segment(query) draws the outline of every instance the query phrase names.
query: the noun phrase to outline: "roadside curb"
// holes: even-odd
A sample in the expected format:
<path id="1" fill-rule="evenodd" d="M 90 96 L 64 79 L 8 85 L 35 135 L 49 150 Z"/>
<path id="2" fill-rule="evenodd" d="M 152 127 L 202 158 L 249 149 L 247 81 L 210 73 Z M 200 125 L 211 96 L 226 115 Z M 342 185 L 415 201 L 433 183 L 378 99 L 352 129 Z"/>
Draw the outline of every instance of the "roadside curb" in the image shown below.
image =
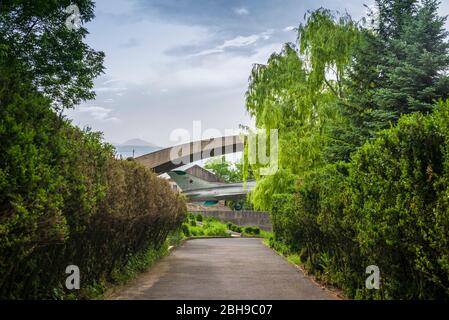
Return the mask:
<path id="1" fill-rule="evenodd" d="M 350 299 L 346 297 L 342 292 L 341 294 L 341 290 L 324 284 L 316 279 L 316 277 L 312 274 L 308 272 L 303 267 L 292 262 L 287 259 L 287 257 L 273 249 L 268 244 L 263 241 L 262 242 L 262 243 L 276 254 L 281 257 L 288 263 L 292 265 L 302 273 L 315 285 L 340 300 L 350 300 Z"/>

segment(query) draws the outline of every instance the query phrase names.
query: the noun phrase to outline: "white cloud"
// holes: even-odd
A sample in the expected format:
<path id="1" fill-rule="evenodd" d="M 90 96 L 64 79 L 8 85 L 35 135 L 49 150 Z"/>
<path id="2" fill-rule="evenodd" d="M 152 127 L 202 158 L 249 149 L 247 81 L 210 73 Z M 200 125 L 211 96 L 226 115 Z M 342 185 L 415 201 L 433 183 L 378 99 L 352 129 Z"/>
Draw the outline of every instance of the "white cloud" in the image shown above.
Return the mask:
<path id="1" fill-rule="evenodd" d="M 273 34 L 274 30 L 270 29 L 261 33 L 248 36 L 238 36 L 232 39 L 224 41 L 223 44 L 211 49 L 204 50 L 196 54 L 191 56 L 203 56 L 215 54 L 219 53 L 223 53 L 227 48 L 232 48 L 243 47 L 251 45 L 262 39 L 265 40 L 269 40 Z"/>
<path id="2" fill-rule="evenodd" d="M 269 40 L 272 36 L 274 32 L 274 30 L 272 29 L 270 29 L 266 31 L 261 33 L 260 36 L 265 40 Z"/>
<path id="3" fill-rule="evenodd" d="M 244 36 L 239 36 L 230 40 L 226 40 L 222 45 L 218 46 L 218 49 L 224 49 L 230 47 L 241 47 L 250 45 L 256 42 L 260 39 L 261 35 L 251 35 L 246 37 Z"/>
<path id="4" fill-rule="evenodd" d="M 233 88 L 246 88 L 248 76 L 254 63 L 265 63 L 271 54 L 282 49 L 282 43 L 272 43 L 261 47 L 257 47 L 254 53 L 249 55 L 239 55 L 231 53 L 225 53 L 218 55 L 211 55 L 207 56 L 193 64 L 179 65 L 176 71 L 167 76 L 161 76 L 158 82 L 158 86 L 162 88 L 168 88 L 174 92 L 178 90 L 185 89 L 192 90 L 196 88 L 224 88 L 228 89 Z"/>
<path id="5" fill-rule="evenodd" d="M 219 48 L 216 48 L 212 49 L 204 50 L 196 54 L 191 55 L 192 57 L 196 57 L 210 55 L 218 53 L 220 53 L 224 52 L 224 50 Z"/>
<path id="6" fill-rule="evenodd" d="M 97 88 L 94 88 L 94 91 L 97 92 L 123 92 L 127 90 L 127 88 L 119 87 L 101 87 Z"/>
<path id="7" fill-rule="evenodd" d="M 103 85 L 107 85 L 113 83 L 119 82 L 121 80 L 117 79 L 110 79 L 108 80 L 103 82 Z"/>
<path id="8" fill-rule="evenodd" d="M 114 117 L 109 117 L 109 113 L 110 114 L 112 110 L 107 108 L 96 106 L 81 106 L 76 110 L 81 113 L 86 113 L 90 115 L 94 120 L 105 121 L 118 122 L 119 120 L 118 118 Z"/>
<path id="9" fill-rule="evenodd" d="M 214 32 L 203 26 L 181 24 L 156 18 L 137 19 L 118 24 L 116 19 L 99 11 L 94 24 L 90 29 L 89 42 L 93 44 L 96 50 L 103 50 L 106 54 L 105 63 L 107 79 L 105 84 L 98 83 L 98 87 L 122 87 L 129 84 L 144 84 L 150 82 L 157 81 L 158 71 L 162 66 L 173 64 L 173 57 L 167 54 L 168 50 L 178 47 L 187 46 L 194 46 L 210 40 L 214 36 Z M 118 49 L 128 39 L 139 38 L 139 46 L 130 46 L 126 48 Z M 113 91 L 120 93 L 117 89 L 104 89 L 100 88 L 100 92 Z M 110 0 L 102 0 L 101 8 L 107 6 Z M 115 2 L 125 3 L 129 0 L 115 0 Z M 140 2 L 135 0 L 131 2 Z"/>
<path id="10" fill-rule="evenodd" d="M 233 8 L 234 13 L 241 16 L 247 15 L 249 14 L 249 10 L 247 8 L 243 7 L 239 7 L 237 8 Z"/>
<path id="11" fill-rule="evenodd" d="M 288 26 L 283 29 L 284 32 L 288 32 L 295 31 L 296 27 L 294 26 Z"/>

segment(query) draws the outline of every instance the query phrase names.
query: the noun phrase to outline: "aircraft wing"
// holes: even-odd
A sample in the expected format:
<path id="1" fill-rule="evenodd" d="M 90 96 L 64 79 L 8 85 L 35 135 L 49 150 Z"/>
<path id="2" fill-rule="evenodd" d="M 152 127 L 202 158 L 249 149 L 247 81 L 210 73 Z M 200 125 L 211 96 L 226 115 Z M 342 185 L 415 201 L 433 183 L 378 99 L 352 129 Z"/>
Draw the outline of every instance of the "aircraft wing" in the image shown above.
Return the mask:
<path id="1" fill-rule="evenodd" d="M 245 197 L 255 186 L 255 181 L 247 181 L 246 185 L 243 183 L 234 183 L 230 184 L 226 183 L 212 183 L 193 176 L 183 171 L 172 171 L 167 173 L 179 187 L 190 202 L 211 202 L 223 200 L 237 200 Z"/>
<path id="2" fill-rule="evenodd" d="M 255 181 L 248 181 L 245 187 L 243 183 L 239 183 L 229 184 L 218 186 L 191 190 L 183 192 L 191 202 L 211 201 L 230 200 L 237 200 L 243 198 L 253 189 L 255 185 Z"/>
<path id="3" fill-rule="evenodd" d="M 171 178 L 179 187 L 184 193 L 190 190 L 199 189 L 224 185 L 227 185 L 223 183 L 215 183 L 209 182 L 194 176 L 184 171 L 177 170 L 168 172 L 167 173 Z"/>

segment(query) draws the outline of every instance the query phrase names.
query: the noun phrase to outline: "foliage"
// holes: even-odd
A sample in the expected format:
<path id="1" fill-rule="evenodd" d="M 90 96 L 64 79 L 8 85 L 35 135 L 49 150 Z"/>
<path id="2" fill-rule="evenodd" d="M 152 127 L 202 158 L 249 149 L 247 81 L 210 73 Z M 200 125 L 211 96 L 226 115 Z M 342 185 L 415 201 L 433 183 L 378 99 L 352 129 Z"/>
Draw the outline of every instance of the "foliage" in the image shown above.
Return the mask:
<path id="1" fill-rule="evenodd" d="M 0 3 L 0 45 L 10 56 L 24 63 L 24 69 L 32 75 L 33 84 L 51 99 L 54 108 L 60 109 L 73 107 L 83 101 L 93 99 L 96 94 L 92 91 L 93 85 L 93 79 L 103 72 L 104 53 L 95 51 L 83 42 L 89 32 L 83 25 L 94 18 L 94 2 L 90 0 L 63 0 L 59 1 L 37 0 L 32 1 L 24 0 L 7 0 Z M 64 11 L 71 4 L 77 5 L 80 12 L 81 26 L 79 30 L 69 30 L 65 24 L 70 15 Z"/>
<path id="2" fill-rule="evenodd" d="M 242 233 L 243 229 L 241 226 L 238 226 L 232 223 L 227 223 L 227 228 L 232 231 L 234 232 L 241 233 Z"/>
<path id="3" fill-rule="evenodd" d="M 224 182 L 229 183 L 243 182 L 243 163 L 238 162 L 234 163 L 227 162 L 225 156 L 220 156 L 222 157 L 217 157 L 210 160 L 205 164 L 205 168 L 212 171 L 218 178 Z"/>
<path id="4" fill-rule="evenodd" d="M 182 225 L 182 231 L 185 237 L 190 237 L 191 235 L 189 225 L 190 224 L 184 223 Z"/>
<path id="5" fill-rule="evenodd" d="M 349 141 L 349 146 L 340 159 L 345 160 L 349 159 L 349 153 L 354 151 L 368 139 L 374 138 L 379 130 L 387 128 L 396 123 L 401 115 L 413 112 L 431 112 L 435 101 L 448 98 L 449 88 L 449 79 L 447 75 L 449 64 L 449 45 L 445 40 L 449 34 L 445 28 L 446 17 L 438 17 L 439 0 L 425 0 L 420 3 L 415 0 L 400 1 L 396 0 L 377 0 L 376 4 L 378 12 L 373 28 L 364 30 L 361 43 L 354 53 L 354 61 L 348 70 L 347 87 L 347 100 L 342 106 L 343 112 L 349 121 L 350 132 L 335 132 L 335 138 Z"/>
<path id="6" fill-rule="evenodd" d="M 330 283 L 338 285 L 350 296 L 359 298 L 416 299 L 430 299 L 447 298 L 449 294 L 449 253 L 448 249 L 449 229 L 448 203 L 449 155 L 449 103 L 441 103 L 438 111 L 432 115 L 415 114 L 401 118 L 397 126 L 379 134 L 379 138 L 363 146 L 354 156 L 350 164 L 331 165 L 312 173 L 302 180 L 297 195 L 277 196 L 273 212 L 274 240 L 288 246 L 288 254 L 297 252 L 308 269 Z M 373 292 L 364 288 L 365 268 L 373 264 L 379 266 L 382 278 L 381 292 Z"/>
<path id="7" fill-rule="evenodd" d="M 243 231 L 245 235 L 250 236 L 255 236 L 260 235 L 260 229 L 259 227 L 255 227 L 247 226 L 249 227 L 245 227 Z"/>
<path id="8" fill-rule="evenodd" d="M 151 248 L 157 251 L 163 245 L 169 232 L 179 227 L 183 219 L 185 210 L 184 200 L 172 191 L 168 184 L 135 162 L 115 160 L 112 146 L 102 143 L 100 134 L 88 131 L 81 131 L 56 115 L 50 107 L 50 102 L 34 89 L 30 82 L 18 72 L 22 66 L 0 64 L 0 197 L 0 289 L 0 298 L 61 298 L 70 293 L 65 290 L 65 268 L 73 263 L 80 268 L 83 288 L 114 279 L 114 274 L 127 268 L 131 258 L 143 255 Z M 74 297 L 82 298 L 85 292 L 76 292 Z"/>
<path id="9" fill-rule="evenodd" d="M 405 298 L 447 298 L 449 285 L 447 196 L 448 104 L 441 102 L 437 112 L 435 101 L 448 98 L 449 45 L 446 40 L 445 17 L 438 17 L 439 0 L 376 0 L 376 9 L 368 17 L 371 21 L 370 25 L 354 23 L 348 15 L 337 18 L 330 10 L 322 9 L 309 13 L 298 30 L 299 49 L 288 43 L 280 54 L 274 53 L 265 65 L 256 65 L 251 74 L 247 96 L 247 110 L 262 130 L 279 129 L 279 170 L 275 175 L 263 177 L 259 175 L 259 165 L 252 165 L 258 184 L 250 196 L 256 208 L 270 211 L 274 230 L 270 245 L 285 255 L 292 255 L 320 278 L 343 289 L 349 297 L 378 299 Z M 381 290 L 366 290 L 365 285 L 365 268 L 373 264 L 380 267 L 382 279 Z M 249 148 L 245 145 L 245 158 Z"/>
<path id="10" fill-rule="evenodd" d="M 360 38 L 360 31 L 354 22 L 347 16 L 336 19 L 329 10 L 320 9 L 310 14 L 305 25 L 299 27 L 299 50 L 293 44 L 286 44 L 281 53 L 273 53 L 266 65 L 255 65 L 251 74 L 246 103 L 246 107 L 250 115 L 255 117 L 257 127 L 267 130 L 277 129 L 279 138 L 279 171 L 273 176 L 259 176 L 259 165 L 251 165 L 258 182 L 252 196 L 252 201 L 257 209 L 271 210 L 273 194 L 292 193 L 296 185 L 293 181 L 299 178 L 307 171 L 324 165 L 327 159 L 328 145 L 335 144 L 328 133 L 335 124 L 344 123 L 337 105 L 343 95 L 343 76 L 345 68 L 351 62 L 351 55 Z M 328 75 L 333 71 L 333 76 Z"/>
<path id="11" fill-rule="evenodd" d="M 226 224 L 221 222 L 217 219 L 210 217 L 204 217 L 200 215 L 188 214 L 187 219 L 191 223 L 183 223 L 182 229 L 185 237 L 204 237 L 202 236 L 209 237 L 229 237 L 228 230 Z M 202 217 L 202 220 L 195 220 L 201 222 L 200 224 L 192 223 L 198 216 Z"/>
<path id="12" fill-rule="evenodd" d="M 430 116 L 415 114 L 401 118 L 397 126 L 380 134 L 378 139 L 360 149 L 354 157 L 354 165 L 351 169 L 349 181 L 352 193 L 352 203 L 347 212 L 356 223 L 357 229 L 356 239 L 359 243 L 361 253 L 376 262 L 385 275 L 382 288 L 389 297 L 419 298 L 423 299 L 448 297 L 449 293 L 449 217 L 447 208 L 448 180 L 448 159 L 449 133 L 447 124 L 449 104 L 440 104 L 440 110 Z"/>
<path id="13" fill-rule="evenodd" d="M 308 76 L 308 81 L 313 92 L 318 93 L 322 90 L 323 85 L 335 95 L 340 98 L 344 96 L 343 87 L 343 82 L 347 66 L 350 64 L 353 53 L 360 40 L 361 34 L 357 25 L 348 14 L 338 17 L 338 18 L 328 9 L 321 8 L 315 11 L 309 12 L 304 25 L 300 25 L 298 32 L 299 47 L 301 55 L 306 57 L 306 61 L 310 64 L 310 68 Z"/>
<path id="14" fill-rule="evenodd" d="M 157 261 L 161 258 L 168 254 L 168 240 L 163 245 L 156 248 L 150 246 L 145 250 L 134 255 L 130 256 L 127 262 L 124 267 L 113 271 L 111 276 L 114 284 L 118 284 L 125 283 L 131 279 L 137 276 L 138 274 L 147 270 Z M 105 291 L 103 287 L 103 290 L 100 290 L 100 295 L 97 294 L 100 298 Z M 86 294 L 86 298 L 90 298 L 95 295 L 90 294 Z"/>

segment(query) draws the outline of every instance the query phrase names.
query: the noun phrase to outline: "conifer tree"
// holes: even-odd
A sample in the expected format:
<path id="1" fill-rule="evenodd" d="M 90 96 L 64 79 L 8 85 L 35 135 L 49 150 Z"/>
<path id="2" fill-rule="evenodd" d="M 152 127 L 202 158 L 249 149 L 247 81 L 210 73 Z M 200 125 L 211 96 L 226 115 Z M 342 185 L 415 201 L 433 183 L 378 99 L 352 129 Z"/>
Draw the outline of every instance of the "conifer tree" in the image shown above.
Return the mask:
<path id="1" fill-rule="evenodd" d="M 335 132 L 336 138 L 346 141 L 348 147 L 339 155 L 340 159 L 347 160 L 352 152 L 356 150 L 363 142 L 376 136 L 376 132 L 395 124 L 401 115 L 413 112 L 430 112 L 436 100 L 449 98 L 449 82 L 446 72 L 449 67 L 449 46 L 446 39 L 448 34 L 444 27 L 447 18 L 438 16 L 438 8 L 441 3 L 437 0 L 423 0 L 419 3 L 415 0 L 376 0 L 377 12 L 370 15 L 374 23 L 371 29 L 366 29 L 362 40 L 354 55 L 354 62 L 350 68 L 347 86 L 349 99 L 342 106 L 343 112 L 349 121 L 348 128 L 342 132 Z"/>

